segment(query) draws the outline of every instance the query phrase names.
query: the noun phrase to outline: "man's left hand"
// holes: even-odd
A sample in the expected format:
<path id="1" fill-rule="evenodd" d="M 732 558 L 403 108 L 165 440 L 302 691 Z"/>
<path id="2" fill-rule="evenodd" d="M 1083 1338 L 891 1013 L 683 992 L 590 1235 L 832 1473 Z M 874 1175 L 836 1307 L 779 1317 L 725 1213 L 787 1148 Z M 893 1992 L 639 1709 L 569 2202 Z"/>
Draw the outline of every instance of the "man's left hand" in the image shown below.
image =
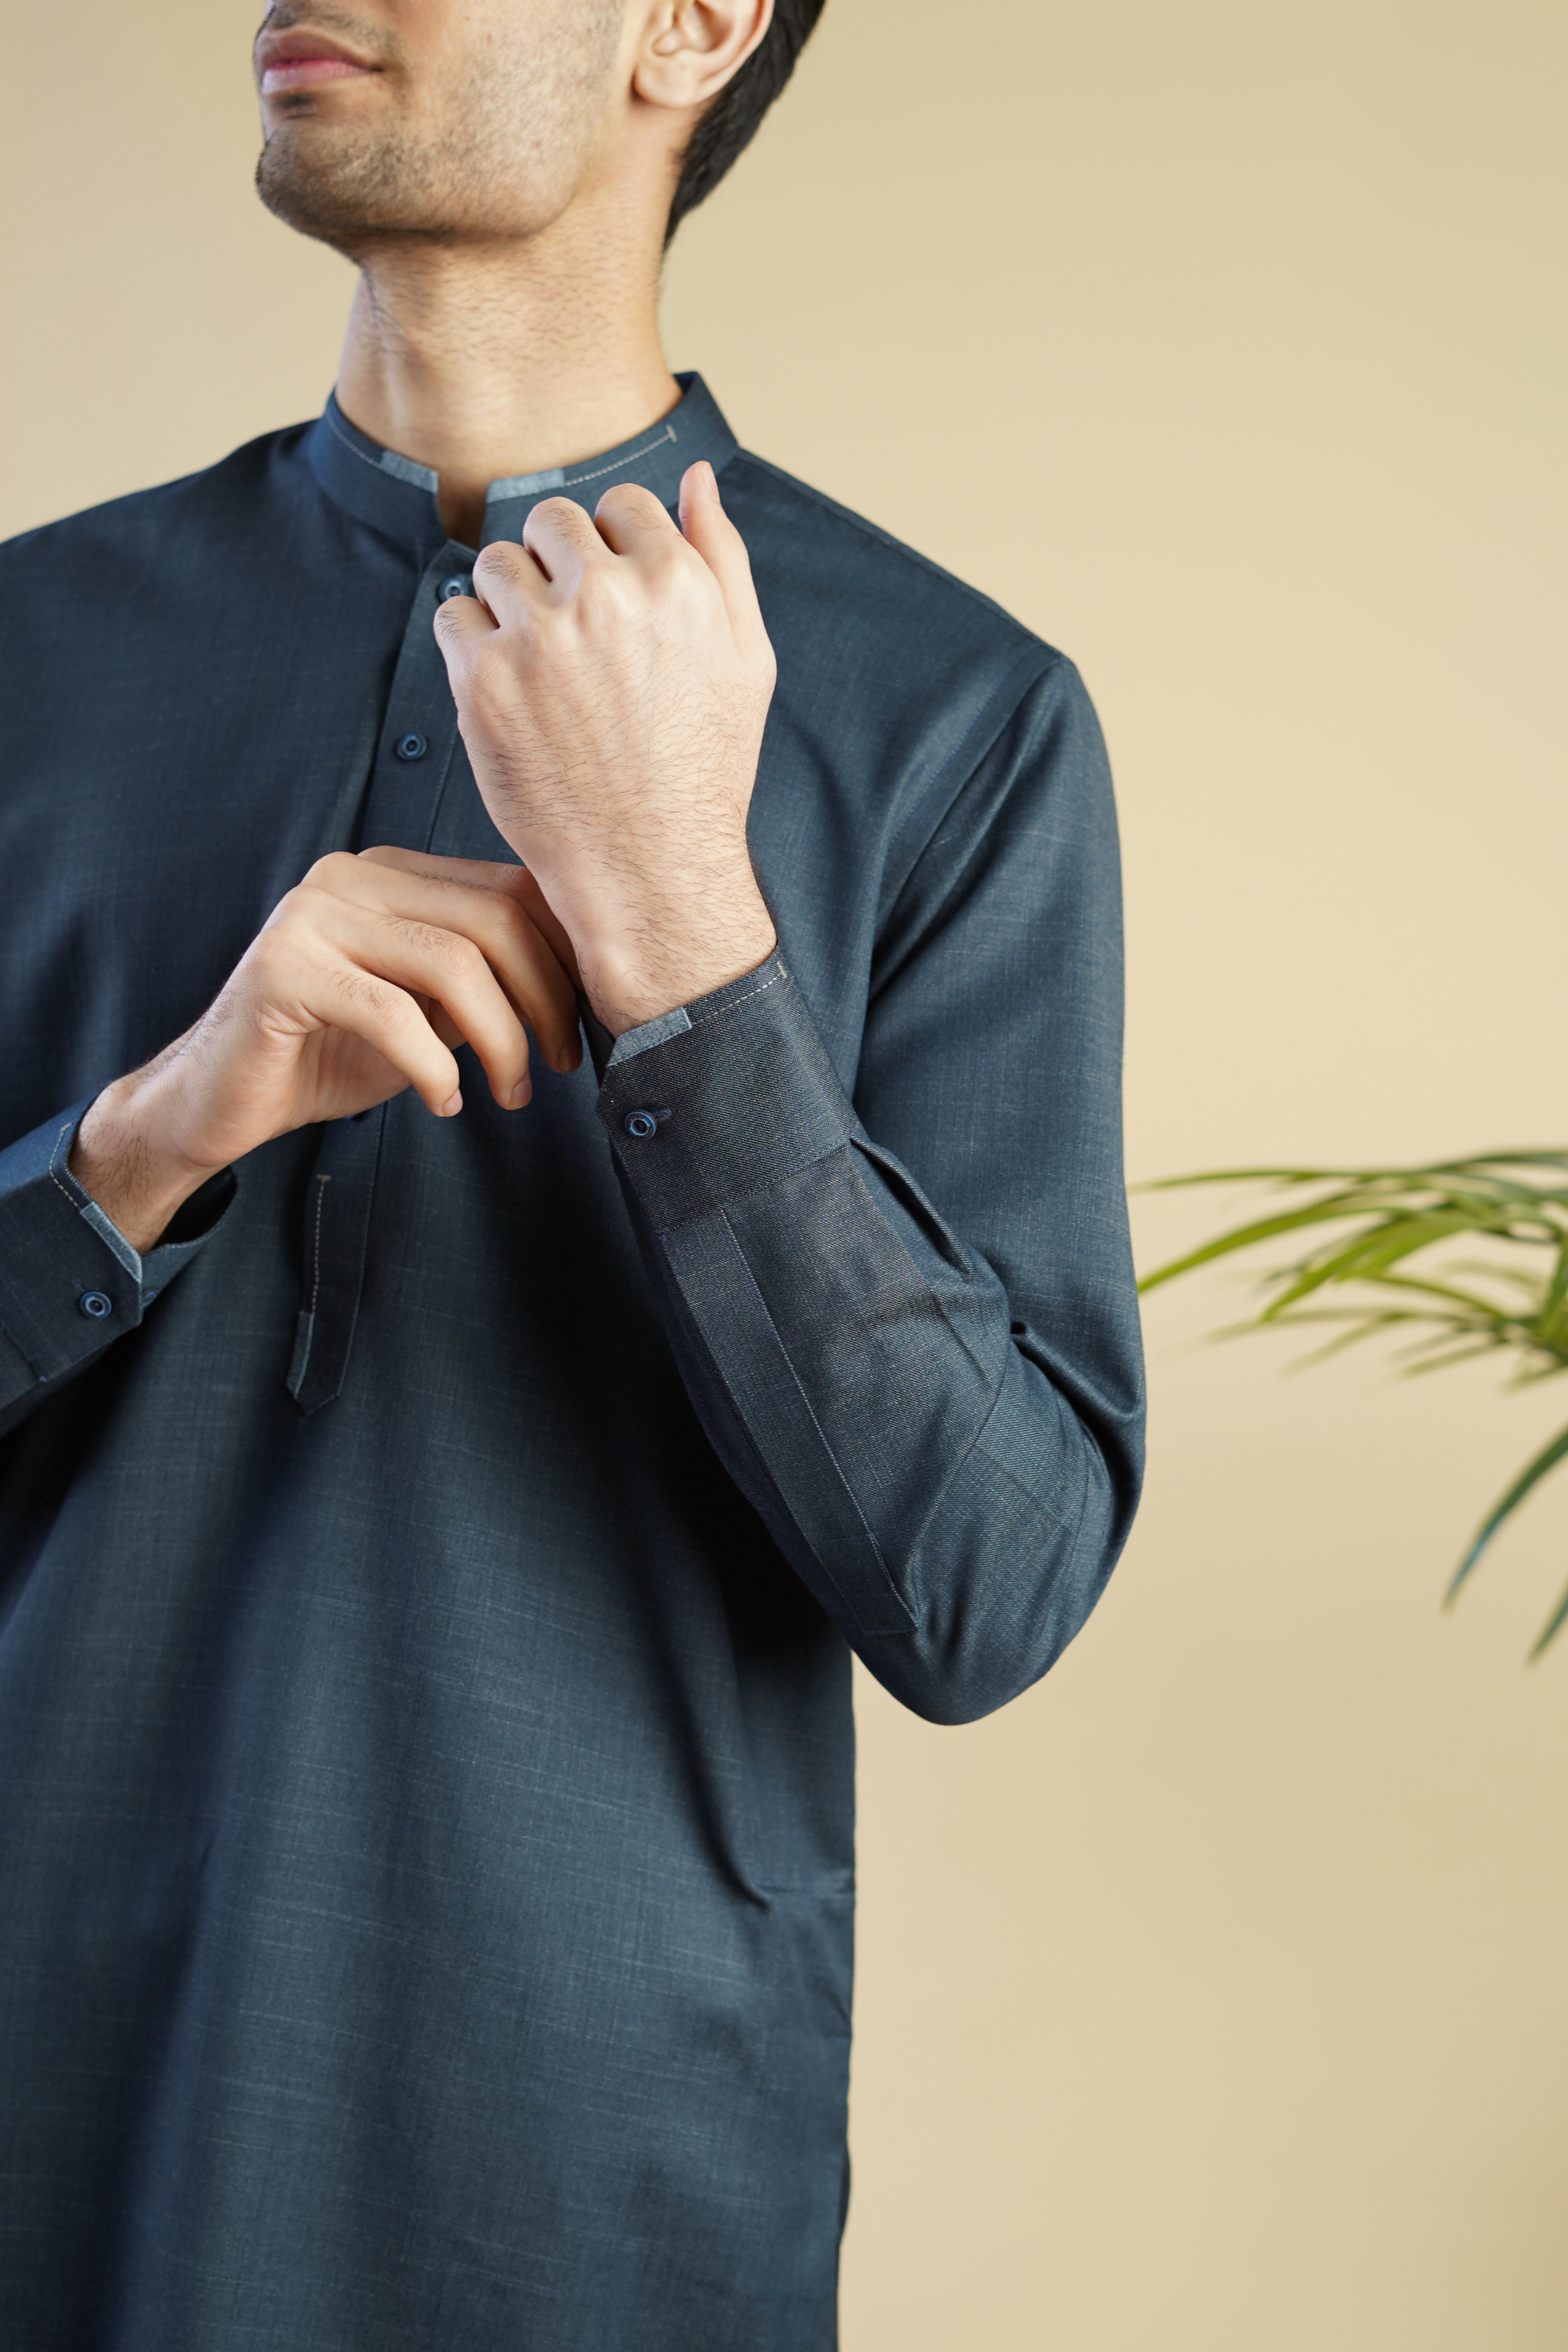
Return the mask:
<path id="1" fill-rule="evenodd" d="M 563 497 L 542 501 L 530 512 L 521 546 L 500 541 L 483 550 L 474 569 L 475 597 L 442 603 L 435 619 L 473 771 L 494 824 L 532 874 L 570 939 L 595 1014 L 616 1034 L 743 975 L 771 954 L 776 937 L 747 852 L 746 819 L 775 670 L 742 540 L 724 511 L 710 467 L 690 467 L 681 483 L 679 529 L 652 492 L 628 484 L 607 490 L 593 517 Z"/>

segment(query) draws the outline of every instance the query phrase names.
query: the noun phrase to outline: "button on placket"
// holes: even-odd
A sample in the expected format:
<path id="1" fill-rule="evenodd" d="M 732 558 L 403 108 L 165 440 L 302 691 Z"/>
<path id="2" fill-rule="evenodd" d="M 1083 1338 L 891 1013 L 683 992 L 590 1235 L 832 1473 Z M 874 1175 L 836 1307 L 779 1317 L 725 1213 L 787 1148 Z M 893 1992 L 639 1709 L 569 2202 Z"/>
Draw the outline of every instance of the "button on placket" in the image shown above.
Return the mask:
<path id="1" fill-rule="evenodd" d="M 410 610 L 384 714 L 381 746 L 363 813 L 360 845 L 389 844 L 418 853 L 428 848 L 456 734 L 456 719 L 444 659 L 431 625 L 433 611 L 452 593 L 468 593 L 472 575 L 453 570 L 455 548 L 448 544 L 426 567 Z"/>
<path id="2" fill-rule="evenodd" d="M 670 1119 L 674 1114 L 668 1108 L 658 1109 L 640 1108 L 627 1113 L 623 1121 L 624 1131 L 635 1140 L 643 1141 L 650 1139 L 656 1135 L 660 1126 Z"/>

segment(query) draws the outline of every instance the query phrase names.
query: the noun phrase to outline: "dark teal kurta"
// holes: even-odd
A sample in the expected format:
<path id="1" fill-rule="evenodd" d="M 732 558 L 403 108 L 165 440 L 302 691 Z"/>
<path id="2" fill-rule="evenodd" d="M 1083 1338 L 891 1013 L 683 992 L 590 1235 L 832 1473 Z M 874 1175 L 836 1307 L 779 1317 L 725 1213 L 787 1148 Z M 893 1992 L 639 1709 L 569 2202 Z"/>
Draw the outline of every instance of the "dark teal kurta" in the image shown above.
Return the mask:
<path id="1" fill-rule="evenodd" d="M 899 1698 L 939 1721 L 977 1717 L 1034 1682 L 1083 1622 L 1124 1539 L 1138 1482 L 1142 1382 L 1119 1155 L 1120 925 L 1114 818 L 1099 730 L 1073 668 L 986 601 L 737 446 L 698 381 L 668 421 L 590 465 L 492 488 L 486 536 L 517 536 L 535 498 L 638 479 L 671 503 L 684 466 L 708 457 L 749 549 L 780 668 L 751 824 L 781 952 L 642 1051 L 566 1079 L 539 1069 L 531 1109 L 507 1116 L 470 1079 L 459 1119 L 435 1121 L 414 1098 L 258 1150 L 142 1266 L 63 1169 L 79 1106 L 200 1013 L 278 899 L 325 850 L 378 841 L 481 858 L 506 855 L 474 789 L 430 624 L 436 599 L 473 561 L 443 535 L 429 475 L 365 441 L 337 413 L 254 444 L 207 473 L 31 534 L 0 551 L 0 2343 L 19 2352 L 827 2352 L 842 2208 L 852 1907 L 851 1646 Z"/>

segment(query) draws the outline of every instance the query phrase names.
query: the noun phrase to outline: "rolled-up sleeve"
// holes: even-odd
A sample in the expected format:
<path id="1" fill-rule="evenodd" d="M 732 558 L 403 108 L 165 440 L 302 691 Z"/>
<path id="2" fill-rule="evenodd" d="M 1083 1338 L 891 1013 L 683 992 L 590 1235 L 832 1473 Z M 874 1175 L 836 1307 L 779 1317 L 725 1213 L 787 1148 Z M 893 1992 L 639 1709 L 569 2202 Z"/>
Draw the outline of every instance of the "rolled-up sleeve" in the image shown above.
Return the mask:
<path id="1" fill-rule="evenodd" d="M 231 1171 L 211 1180 L 185 1205 L 162 1242 L 144 1255 L 137 1252 L 69 1171 L 69 1152 L 89 1097 L 0 1151 L 0 1434 L 24 1420 L 45 1398 L 80 1372 L 117 1339 L 139 1326 L 151 1304 L 205 1244 L 224 1218 L 236 1187 Z"/>
<path id="2" fill-rule="evenodd" d="M 967 1721 L 1004 1703 L 1039 1676 L 1086 1620 L 1126 1536 L 1142 1474 L 1142 1372 L 1120 1152 L 1121 989 L 1119 866 L 1109 775 L 1093 712 L 1071 666 L 1059 661 L 1031 684 L 955 793 L 884 921 L 852 1093 L 834 1066 L 784 947 L 757 971 L 601 1052 L 600 1109 L 689 1393 L 717 1452 L 797 1571 L 880 1681 L 931 1720 Z"/>

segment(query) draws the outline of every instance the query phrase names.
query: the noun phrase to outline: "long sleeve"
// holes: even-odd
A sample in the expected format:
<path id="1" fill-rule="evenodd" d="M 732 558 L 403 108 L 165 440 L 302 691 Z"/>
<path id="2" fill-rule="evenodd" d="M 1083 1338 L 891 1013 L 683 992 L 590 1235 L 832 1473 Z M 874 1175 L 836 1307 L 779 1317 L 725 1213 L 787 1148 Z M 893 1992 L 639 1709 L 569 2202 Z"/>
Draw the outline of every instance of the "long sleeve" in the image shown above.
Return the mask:
<path id="1" fill-rule="evenodd" d="M 1142 1457 L 1142 1366 L 1121 1157 L 1121 961 L 1119 865 L 1109 777 L 1096 719 L 1071 666 L 1058 660 L 1036 679 L 950 803 L 881 926 L 858 1069 L 836 1071 L 789 962 L 788 942 L 758 971 L 626 1041 L 603 1068 L 600 1108 L 688 1391 L 717 1452 L 796 1570 L 877 1676 L 904 1703 L 934 1721 L 969 1721 L 1003 1704 L 1041 1675 L 1086 1620 L 1124 1540 L 1137 1497 Z"/>
<path id="2" fill-rule="evenodd" d="M 164 1240 L 144 1256 L 137 1252 L 71 1175 L 68 1164 L 72 1140 L 88 1102 L 80 1101 L 0 1152 L 0 1435 L 19 1424 L 48 1396 L 83 1370 L 120 1337 L 139 1327 L 146 1309 L 205 1244 L 220 1223 L 236 1188 L 230 1171 L 214 1179 L 187 1202 Z"/>

